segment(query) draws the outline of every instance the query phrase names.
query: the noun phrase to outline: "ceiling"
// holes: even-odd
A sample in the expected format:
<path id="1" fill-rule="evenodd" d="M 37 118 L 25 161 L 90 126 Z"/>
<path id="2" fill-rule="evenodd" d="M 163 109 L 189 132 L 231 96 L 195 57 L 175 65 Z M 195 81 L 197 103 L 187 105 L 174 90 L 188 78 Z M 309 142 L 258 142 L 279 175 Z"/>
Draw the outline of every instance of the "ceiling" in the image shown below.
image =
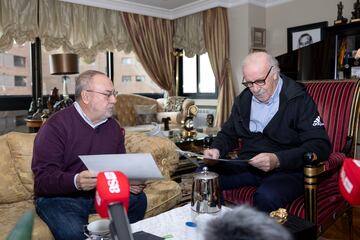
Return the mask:
<path id="1" fill-rule="evenodd" d="M 86 5 L 110 9 L 157 17 L 169 19 L 174 19 L 191 14 L 215 7 L 219 7 L 219 6 L 228 8 L 244 4 L 252 4 L 264 7 L 269 7 L 295 0 L 60 0 L 62 1 L 71 2 Z"/>

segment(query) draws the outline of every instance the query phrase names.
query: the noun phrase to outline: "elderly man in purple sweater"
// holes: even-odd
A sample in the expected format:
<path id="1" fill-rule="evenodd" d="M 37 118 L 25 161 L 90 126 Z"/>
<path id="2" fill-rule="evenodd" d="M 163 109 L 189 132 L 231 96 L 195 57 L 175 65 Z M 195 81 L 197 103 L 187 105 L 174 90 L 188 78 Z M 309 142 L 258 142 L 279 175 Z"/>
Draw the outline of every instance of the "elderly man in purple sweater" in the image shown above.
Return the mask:
<path id="1" fill-rule="evenodd" d="M 97 175 L 87 169 L 78 155 L 105 154 L 112 154 L 125 153 L 124 138 L 123 133 L 118 123 L 111 118 L 116 100 L 117 93 L 114 89 L 113 84 L 107 76 L 101 72 L 90 70 L 80 74 L 76 80 L 75 93 L 75 103 L 71 106 L 52 115 L 40 129 L 35 139 L 32 164 L 32 169 L 35 176 L 35 181 L 34 185 L 36 210 L 38 214 L 48 225 L 56 239 L 84 239 L 83 228 L 88 222 L 88 215 L 96 212 L 94 206 L 94 197 Z M 147 198 L 143 191 L 144 185 L 134 185 L 129 188 L 131 192 L 128 216 L 131 223 L 141 220 L 144 216 L 147 205 Z"/>

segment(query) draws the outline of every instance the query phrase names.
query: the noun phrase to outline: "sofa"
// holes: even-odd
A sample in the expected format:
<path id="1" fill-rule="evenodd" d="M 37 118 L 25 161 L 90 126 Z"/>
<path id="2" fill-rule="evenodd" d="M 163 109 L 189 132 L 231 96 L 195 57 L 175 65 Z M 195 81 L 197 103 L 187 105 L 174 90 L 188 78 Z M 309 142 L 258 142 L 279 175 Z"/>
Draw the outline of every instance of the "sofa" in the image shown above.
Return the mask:
<path id="1" fill-rule="evenodd" d="M 24 133 L 12 132 L 4 135 L 0 136 L 0 150 L 1 154 L 0 159 L 0 231 L 1 235 L 0 239 L 4 239 L 12 229 L 19 218 L 28 210 L 34 210 L 33 197 L 33 174 L 31 168 L 32 152 L 35 133 Z M 153 216 L 170 209 L 176 205 L 181 199 L 181 190 L 179 185 L 170 179 L 170 175 L 175 171 L 179 161 L 178 155 L 175 150 L 175 145 L 169 140 L 165 138 L 154 137 L 150 137 L 140 133 L 126 133 L 125 140 L 125 144 L 127 152 L 136 153 L 151 153 L 164 177 L 164 180 L 148 181 L 144 190 L 147 195 L 148 201 L 148 205 L 145 217 Z M 33 230 L 33 239 L 53 239 L 52 235 L 45 223 L 35 214 Z M 90 216 L 90 222 L 94 219 L 99 217 L 95 215 Z"/>
<path id="2" fill-rule="evenodd" d="M 162 118 L 170 117 L 170 123 L 174 126 L 180 126 L 183 119 L 187 116 L 189 107 L 195 104 L 193 100 L 187 98 L 174 96 L 166 98 L 155 99 L 135 94 L 119 94 L 117 97 L 117 102 L 115 106 L 115 111 L 114 116 L 120 123 L 122 127 L 134 126 L 139 125 L 148 124 L 152 122 L 162 123 Z M 142 122 L 139 120 L 145 120 L 138 118 L 145 115 L 149 116 L 148 121 Z"/>

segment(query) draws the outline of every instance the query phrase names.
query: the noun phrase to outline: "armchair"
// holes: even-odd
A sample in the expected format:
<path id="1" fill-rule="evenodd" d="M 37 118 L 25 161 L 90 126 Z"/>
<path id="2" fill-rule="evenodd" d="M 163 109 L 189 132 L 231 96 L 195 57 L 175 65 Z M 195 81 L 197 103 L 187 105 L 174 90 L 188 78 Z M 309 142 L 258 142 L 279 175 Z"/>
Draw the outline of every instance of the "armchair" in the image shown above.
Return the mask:
<path id="1" fill-rule="evenodd" d="M 119 94 L 117 97 L 117 102 L 115 106 L 115 117 L 120 123 L 122 127 L 132 126 L 139 125 L 138 119 L 139 113 L 135 112 L 141 110 L 140 107 L 144 108 L 144 113 L 154 115 L 151 120 L 161 123 L 163 118 L 170 117 L 170 124 L 180 125 L 182 120 L 186 117 L 189 107 L 195 104 L 193 100 L 180 97 L 169 97 L 169 99 L 181 99 L 181 101 L 173 101 L 179 103 L 179 105 L 175 107 L 169 108 L 164 98 L 156 99 L 134 94 Z"/>
<path id="2" fill-rule="evenodd" d="M 315 156 L 311 154 L 304 156 L 304 180 L 305 194 L 291 203 L 287 207 L 289 213 L 305 219 L 317 225 L 318 235 L 321 235 L 327 227 L 331 225 L 336 219 L 347 212 L 351 217 L 351 210 L 350 206 L 341 195 L 338 188 L 338 178 L 340 169 L 346 156 L 354 158 L 356 155 L 356 142 L 358 137 L 359 117 L 359 94 L 360 80 L 343 80 L 339 81 L 333 80 L 321 80 L 319 81 L 310 81 L 304 82 L 305 86 L 317 105 L 320 114 L 323 120 L 332 145 L 332 151 L 328 160 L 322 163 L 318 163 Z M 224 199 L 228 202 L 235 204 L 240 204 L 245 203 L 252 204 L 255 187 L 243 187 L 241 188 L 224 191 Z M 351 227 L 351 219 L 349 219 L 349 227 Z"/>

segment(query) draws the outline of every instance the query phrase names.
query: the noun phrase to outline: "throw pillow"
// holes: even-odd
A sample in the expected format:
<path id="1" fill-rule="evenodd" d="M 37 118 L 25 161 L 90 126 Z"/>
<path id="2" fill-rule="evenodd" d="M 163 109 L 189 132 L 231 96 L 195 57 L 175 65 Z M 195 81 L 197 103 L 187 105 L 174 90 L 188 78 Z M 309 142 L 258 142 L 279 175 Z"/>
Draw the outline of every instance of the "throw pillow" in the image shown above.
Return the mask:
<path id="1" fill-rule="evenodd" d="M 182 109 L 182 107 L 184 100 L 187 98 L 183 97 L 175 96 L 170 96 L 172 97 L 168 97 L 164 108 L 165 112 L 180 112 Z"/>
<path id="2" fill-rule="evenodd" d="M 136 125 L 139 125 L 150 124 L 157 121 L 156 115 L 157 111 L 157 105 L 155 104 L 153 105 L 134 105 L 134 107 L 136 115 Z"/>

